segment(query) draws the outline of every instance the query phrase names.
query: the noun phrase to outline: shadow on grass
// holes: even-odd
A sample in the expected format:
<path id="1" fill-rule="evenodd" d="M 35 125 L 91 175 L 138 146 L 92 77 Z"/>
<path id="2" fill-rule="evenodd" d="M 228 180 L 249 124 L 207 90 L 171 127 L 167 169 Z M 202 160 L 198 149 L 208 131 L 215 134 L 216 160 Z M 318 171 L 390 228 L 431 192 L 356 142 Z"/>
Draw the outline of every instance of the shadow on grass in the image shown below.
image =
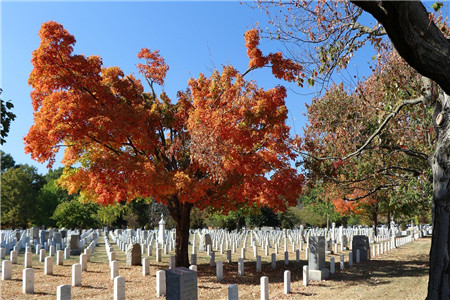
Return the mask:
<path id="1" fill-rule="evenodd" d="M 39 295 L 43 296 L 48 295 L 55 295 L 56 297 L 56 294 L 45 292 L 36 292 L 36 291 L 32 294 L 35 295 Z"/>
<path id="2" fill-rule="evenodd" d="M 413 277 L 419 277 L 428 275 L 429 267 L 428 256 L 424 255 L 419 257 L 414 260 L 406 261 L 382 260 L 374 260 L 355 265 L 351 267 L 333 275 L 330 280 L 340 281 L 341 280 L 345 281 L 349 285 L 357 285 L 363 283 L 370 285 L 388 284 L 392 281 L 388 278 Z"/>
<path id="3" fill-rule="evenodd" d="M 89 285 L 82 285 L 82 287 L 94 289 L 104 290 L 108 288 L 95 286 Z"/>
<path id="4" fill-rule="evenodd" d="M 328 281 L 344 281 L 349 285 L 358 285 L 364 282 L 365 284 L 372 285 L 388 284 L 390 282 L 389 278 L 402 277 L 419 277 L 427 275 L 429 268 L 428 255 L 422 255 L 408 261 L 382 260 L 373 260 L 353 265 L 351 268 L 347 263 L 344 270 L 337 270 L 335 274 L 331 275 Z M 277 261 L 277 269 L 272 269 L 270 263 L 262 263 L 262 273 L 256 273 L 256 262 L 244 262 L 244 276 L 238 276 L 238 266 L 237 262 L 223 264 L 223 270 L 224 278 L 221 282 L 227 284 L 259 285 L 261 276 L 268 276 L 270 283 L 284 283 L 284 270 L 291 270 L 291 281 L 296 282 L 302 281 L 303 267 L 307 262 L 303 260 L 298 263 L 291 261 L 289 265 L 285 266 L 283 261 Z M 216 268 L 208 266 L 210 264 L 202 264 L 197 266 L 198 270 L 198 277 L 216 278 Z M 328 261 L 325 267 L 329 267 Z M 315 283 L 316 286 L 321 284 Z M 337 268 L 340 264 L 336 264 Z M 300 294 L 308 296 L 308 294 Z"/>

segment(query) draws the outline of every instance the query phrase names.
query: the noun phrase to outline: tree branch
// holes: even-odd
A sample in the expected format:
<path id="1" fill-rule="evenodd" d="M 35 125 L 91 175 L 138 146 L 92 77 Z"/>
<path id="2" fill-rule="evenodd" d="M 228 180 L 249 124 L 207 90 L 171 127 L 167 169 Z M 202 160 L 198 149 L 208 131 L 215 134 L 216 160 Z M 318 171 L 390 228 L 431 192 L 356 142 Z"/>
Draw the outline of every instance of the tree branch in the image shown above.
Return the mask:
<path id="1" fill-rule="evenodd" d="M 394 187 L 399 186 L 396 184 L 388 184 L 386 185 L 382 185 L 375 188 L 369 191 L 364 195 L 353 198 L 349 198 L 345 196 L 343 198 L 344 200 L 349 201 L 357 201 L 365 198 L 375 193 L 380 190 L 393 188 Z"/>
<path id="2" fill-rule="evenodd" d="M 425 102 L 425 96 L 421 96 L 415 99 L 404 100 L 389 114 L 387 116 L 374 133 L 370 136 L 366 142 L 355 151 L 343 157 L 317 157 L 308 153 L 297 151 L 299 154 L 306 155 L 313 158 L 317 160 L 346 160 L 361 153 L 362 151 L 366 149 L 368 145 L 372 142 L 375 137 L 379 135 L 389 122 L 393 118 L 399 113 L 404 106 L 409 105 L 414 105 Z"/>
<path id="3" fill-rule="evenodd" d="M 406 61 L 410 65 L 421 74 L 433 80 L 448 94 L 450 94 L 450 40 L 446 39 L 443 34 L 429 17 L 429 14 L 423 4 L 419 1 L 350 1 L 372 15 L 383 25 L 392 43 L 398 52 Z"/>

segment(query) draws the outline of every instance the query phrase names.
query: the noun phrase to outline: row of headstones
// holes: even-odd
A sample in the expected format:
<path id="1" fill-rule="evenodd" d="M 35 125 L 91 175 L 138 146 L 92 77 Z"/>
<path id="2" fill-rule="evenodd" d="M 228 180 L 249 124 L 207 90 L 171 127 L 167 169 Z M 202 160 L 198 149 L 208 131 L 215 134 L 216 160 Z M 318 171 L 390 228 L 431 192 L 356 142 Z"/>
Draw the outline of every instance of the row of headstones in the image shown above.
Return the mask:
<path id="1" fill-rule="evenodd" d="M 267 276 L 262 276 L 260 280 L 260 287 L 261 285 L 260 293 L 261 299 L 269 299 L 269 290 L 268 285 L 269 281 Z M 306 266 L 306 264 L 303 268 L 303 275 L 302 279 L 304 287 L 308 285 L 310 280 L 317 280 L 317 278 L 311 278 L 310 265 Z M 284 294 L 289 294 L 291 291 L 291 273 L 288 269 L 284 273 Z M 235 284 L 228 286 L 228 300 L 236 300 L 239 298 L 238 293 L 238 286 Z M 356 259 L 356 263 L 360 263 L 362 258 L 360 249 L 356 249 L 355 253 L 353 251 L 349 253 L 349 266 L 351 267 L 353 264 L 354 256 Z M 395 242 L 398 247 L 414 240 L 411 236 L 407 236 L 399 239 Z M 335 264 L 334 257 L 330 257 L 330 267 L 329 271 L 331 275 L 335 273 Z M 221 263 L 217 265 L 217 279 L 219 282 L 222 278 L 221 268 L 222 264 Z M 342 271 L 345 267 L 345 259 L 343 253 L 340 257 L 340 268 Z M 386 250 L 385 251 L 391 250 L 391 243 L 387 242 L 383 244 Z M 243 268 L 239 270 L 238 273 L 243 272 Z M 379 255 L 379 250 L 377 250 L 377 255 Z M 257 265 L 257 273 L 258 271 L 258 263 Z M 378 243 L 377 247 L 381 246 Z M 383 249 L 383 246 L 380 248 Z M 372 251 L 375 253 L 375 250 Z M 367 253 L 364 255 L 368 255 Z M 243 261 L 242 264 L 243 267 Z"/>
<path id="2" fill-rule="evenodd" d="M 319 250 L 313 252 L 307 266 L 304 266 L 303 273 L 303 284 L 307 285 L 310 279 L 316 280 L 317 273 L 311 273 L 318 270 L 322 271 L 320 264 L 321 257 L 320 253 L 324 252 L 324 237 L 317 237 L 310 240 L 311 246 Z M 185 287 L 185 291 L 179 287 L 175 289 L 166 287 L 166 278 L 168 275 L 173 276 L 173 274 L 167 272 L 176 264 L 172 255 L 170 260 L 171 264 L 170 269 L 165 271 L 159 271 L 156 273 L 157 289 L 157 296 L 159 297 L 165 294 L 166 291 L 175 291 L 193 296 L 195 292 L 195 300 L 197 298 L 196 275 L 194 280 L 192 276 L 191 281 L 195 288 L 191 287 L 189 288 Z M 114 299 L 125 299 L 125 278 L 118 276 L 118 262 L 114 260 L 110 261 L 111 273 L 111 277 L 114 281 Z M 76 286 L 81 284 L 81 270 L 87 270 L 86 254 L 80 256 L 81 264 L 73 265 L 73 270 L 72 285 Z M 34 291 L 34 269 L 28 268 L 23 271 L 24 293 L 29 293 Z M 261 279 L 261 299 L 268 299 L 268 277 L 264 276 Z M 284 278 L 284 291 L 286 294 L 290 293 L 290 271 L 285 271 Z M 352 266 L 354 257 L 356 255 L 356 263 L 360 262 L 361 258 L 361 250 L 358 249 L 354 252 L 349 254 L 349 266 Z M 69 295 L 69 298 L 60 298 L 70 300 L 70 286 L 59 286 L 57 294 L 65 295 Z M 216 274 L 219 281 L 223 279 L 223 267 L 222 262 L 217 262 L 216 267 Z M 238 296 L 236 284 L 229 287 L 229 299 L 237 299 Z M 142 259 L 143 275 L 149 275 L 149 265 L 148 258 Z M 112 252 L 107 237 L 105 237 L 105 245 L 110 258 Z M 243 260 L 241 257 L 238 264 L 239 267 L 238 274 L 243 275 Z M 412 237 L 406 237 L 398 240 L 398 245 L 411 241 Z M 330 273 L 334 274 L 334 257 L 330 258 Z M 182 274 L 174 272 L 177 278 L 174 278 L 177 283 L 181 282 L 181 278 Z M 356 245 L 359 239 L 364 240 L 365 244 L 368 245 L 368 240 L 366 236 L 356 238 Z M 368 249 L 363 249 L 364 252 L 363 259 L 368 259 L 369 254 Z M 341 269 L 344 269 L 344 258 L 341 254 Z M 191 270 L 197 271 L 196 265 L 192 265 Z M 326 278 L 322 273 L 319 280 Z M 183 279 L 184 284 L 190 280 Z M 6 262 L 3 270 L 7 269 Z M 96 245 L 91 244 L 89 248 Z M 189 297 L 183 299 L 194 299 Z M 168 283 L 174 280 L 167 280 Z M 6 275 L 4 271 L 2 277 Z M 89 250 L 87 256 L 89 257 Z M 180 273 L 186 273 L 185 271 Z"/>
<path id="3" fill-rule="evenodd" d="M 98 243 L 96 240 L 92 240 L 89 246 L 84 249 L 84 254 L 80 254 L 80 264 L 76 264 L 72 266 L 72 285 L 77 286 L 81 285 L 81 271 L 87 271 L 87 262 L 90 261 L 90 257 Z M 30 294 L 34 293 L 34 270 L 32 267 L 32 256 L 31 247 L 27 247 L 25 253 L 23 275 L 22 279 L 23 283 L 23 293 Z M 50 251 L 49 256 L 46 256 L 46 250 L 42 249 L 36 248 L 36 255 L 39 251 L 39 261 L 44 263 L 44 275 L 53 275 L 53 258 L 56 247 L 54 246 L 50 246 Z M 10 260 L 4 260 L 2 263 L 2 280 L 12 280 L 12 264 L 17 264 L 17 257 L 18 253 L 16 249 L 10 252 Z M 57 299 L 70 299 L 70 286 L 63 285 L 58 287 L 57 292 Z M 56 253 L 56 265 L 63 265 L 63 251 L 59 249 Z M 71 248 L 66 247 L 64 251 L 64 259 L 70 259 Z"/>
<path id="4" fill-rule="evenodd" d="M 145 230 L 137 229 L 136 231 L 132 229 L 117 229 L 113 231 L 107 233 L 113 233 L 114 237 L 114 241 L 115 243 L 117 238 L 120 241 L 128 244 L 131 243 L 149 244 L 152 243 L 157 242 L 160 244 L 175 244 L 176 234 L 175 230 L 166 230 L 161 228 L 158 230 Z M 107 232 L 107 230 L 104 231 Z"/>
<path id="5" fill-rule="evenodd" d="M 33 268 L 24 268 L 23 271 L 23 282 L 22 293 L 27 294 L 34 294 L 34 281 L 35 273 Z M 114 300 L 125 300 L 125 278 L 120 276 L 114 277 Z M 71 285 L 61 285 L 57 287 L 57 300 L 71 300 Z M 72 286 L 81 286 L 81 269 L 82 269 L 80 264 L 75 264 L 72 269 L 73 275 Z"/>
<path id="6" fill-rule="evenodd" d="M 53 245 L 58 250 L 67 246 L 71 248 L 74 254 L 78 254 L 79 248 L 92 241 L 98 236 L 97 232 L 93 230 L 85 231 L 81 234 L 81 241 L 80 236 L 76 231 L 71 233 L 67 236 L 64 236 L 69 232 L 66 230 L 61 230 L 61 232 L 53 232 L 53 230 L 48 231 L 42 230 L 41 233 L 41 244 L 38 239 L 30 240 L 30 235 L 35 238 L 33 228 L 30 230 L 23 230 L 21 233 L 19 230 L 11 231 L 2 231 L 2 246 L 0 249 L 0 256 L 3 260 L 6 254 L 11 248 L 20 252 L 22 248 L 25 250 L 33 245 L 38 253 L 41 247 L 48 251 L 49 251 Z M 53 238 L 48 238 L 45 242 L 44 240 L 48 237 L 49 233 L 53 233 Z M 18 235 L 12 239 L 11 235 Z M 20 235 L 19 239 L 16 238 Z"/>

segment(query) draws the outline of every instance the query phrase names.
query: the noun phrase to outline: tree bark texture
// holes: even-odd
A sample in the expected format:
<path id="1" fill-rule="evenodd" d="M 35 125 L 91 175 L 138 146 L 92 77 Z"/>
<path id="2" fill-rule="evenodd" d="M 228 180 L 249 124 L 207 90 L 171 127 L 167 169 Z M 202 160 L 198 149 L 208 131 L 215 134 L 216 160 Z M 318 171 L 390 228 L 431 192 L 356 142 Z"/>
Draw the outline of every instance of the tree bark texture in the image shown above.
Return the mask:
<path id="1" fill-rule="evenodd" d="M 351 1 L 353 3 L 372 15 L 382 24 L 395 48 L 402 57 L 416 70 L 421 74 L 433 80 L 448 94 L 450 94 L 450 40 L 446 39 L 442 33 L 433 22 L 430 22 L 428 13 L 423 5 L 420 1 Z"/>
<path id="2" fill-rule="evenodd" d="M 444 91 L 437 100 L 434 116 L 435 127 L 438 134 L 436 150 L 431 159 L 433 174 L 433 231 L 431 248 L 428 292 L 427 299 L 449 299 L 450 284 L 449 267 L 450 231 L 450 88 L 450 40 L 445 38 L 443 34 L 429 18 L 429 15 L 422 3 L 418 1 L 351 1 L 356 5 L 371 14 L 382 24 L 395 48 L 408 63 L 421 74 L 435 81 Z"/>
<path id="3" fill-rule="evenodd" d="M 442 101 L 436 106 L 434 116 L 435 125 L 438 135 L 436 150 L 432 158 L 433 180 L 433 200 L 434 204 L 433 227 L 433 236 L 430 254 L 430 266 L 428 292 L 427 299 L 450 299 L 449 255 L 450 243 L 450 159 L 450 96 L 445 94 L 441 97 Z"/>
<path id="4" fill-rule="evenodd" d="M 176 224 L 176 238 L 175 257 L 175 261 L 176 267 L 189 267 L 189 256 L 188 252 L 189 248 L 189 241 L 190 219 L 190 213 L 193 206 L 192 203 L 180 203 L 177 197 L 173 197 L 168 204 L 169 211 Z"/>

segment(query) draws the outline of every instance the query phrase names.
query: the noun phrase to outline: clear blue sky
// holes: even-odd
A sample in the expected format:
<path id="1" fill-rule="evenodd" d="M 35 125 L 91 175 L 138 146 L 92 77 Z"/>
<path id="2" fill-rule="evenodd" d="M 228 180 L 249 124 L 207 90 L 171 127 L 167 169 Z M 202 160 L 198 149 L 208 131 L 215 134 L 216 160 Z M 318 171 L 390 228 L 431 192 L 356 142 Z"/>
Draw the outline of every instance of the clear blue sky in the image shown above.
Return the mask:
<path id="1" fill-rule="evenodd" d="M 243 35 L 247 29 L 254 27 L 257 22 L 261 25 L 265 25 L 266 17 L 262 12 L 236 2 L 61 2 L 25 2 L 1 1 L 1 32 L 2 47 L 1 85 L 3 89 L 2 100 L 11 100 L 14 104 L 14 112 L 17 116 L 13 123 L 3 151 L 11 154 L 17 163 L 26 163 L 36 166 L 41 174 L 47 173 L 46 166 L 33 161 L 24 152 L 23 138 L 33 122 L 31 100 L 29 94 L 31 89 L 26 82 L 33 66 L 30 62 L 32 53 L 39 45 L 38 32 L 42 23 L 51 20 L 61 23 L 77 40 L 74 53 L 101 56 L 105 66 L 119 66 L 126 74 L 133 73 L 137 75 L 136 65 L 138 61 L 136 54 L 143 48 L 158 49 L 170 67 L 164 88 L 171 98 L 175 99 L 176 91 L 187 88 L 187 82 L 190 77 L 197 77 L 200 72 L 207 74 L 215 67 L 220 69 L 223 64 L 231 64 L 242 71 L 246 70 L 248 63 Z M 302 96 L 289 91 L 287 100 L 292 134 L 301 134 L 306 120 L 302 114 L 306 111 L 304 103 L 311 100 L 311 96 Z M 261 87 L 270 88 L 278 84 L 287 84 L 273 78 L 269 71 L 260 71 L 252 73 L 250 78 L 256 80 Z M 273 52 L 283 49 L 280 44 L 263 41 L 262 49 Z M 293 91 L 306 93 L 294 85 L 288 85 Z"/>

